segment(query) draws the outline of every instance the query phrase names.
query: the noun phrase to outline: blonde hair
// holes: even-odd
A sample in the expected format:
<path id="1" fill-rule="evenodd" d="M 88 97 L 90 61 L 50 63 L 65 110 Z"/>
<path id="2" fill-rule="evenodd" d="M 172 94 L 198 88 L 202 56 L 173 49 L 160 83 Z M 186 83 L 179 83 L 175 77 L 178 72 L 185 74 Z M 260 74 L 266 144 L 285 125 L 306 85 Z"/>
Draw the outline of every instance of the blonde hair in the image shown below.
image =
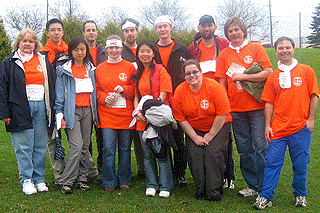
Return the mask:
<path id="1" fill-rule="evenodd" d="M 41 43 L 40 42 L 37 37 L 36 33 L 31 29 L 24 29 L 22 30 L 21 30 L 19 34 L 18 35 L 18 36 L 14 42 L 12 42 L 11 46 L 15 52 L 16 50 L 17 52 L 18 47 L 19 49 L 19 44 L 22 39 L 23 39 L 26 34 L 30 34 L 35 43 L 35 46 L 34 53 L 40 52 L 39 51 L 42 47 Z"/>

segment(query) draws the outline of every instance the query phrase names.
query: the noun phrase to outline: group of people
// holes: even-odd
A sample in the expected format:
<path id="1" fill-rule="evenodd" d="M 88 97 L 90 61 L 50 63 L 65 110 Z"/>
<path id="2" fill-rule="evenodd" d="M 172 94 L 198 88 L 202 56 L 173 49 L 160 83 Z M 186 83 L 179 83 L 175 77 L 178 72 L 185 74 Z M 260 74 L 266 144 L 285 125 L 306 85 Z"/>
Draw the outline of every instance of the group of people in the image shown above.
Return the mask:
<path id="1" fill-rule="evenodd" d="M 232 131 L 240 157 L 240 169 L 248 187 L 239 191 L 240 196 L 249 197 L 257 196 L 253 208 L 262 209 L 271 206 L 284 158 L 286 147 L 289 147 L 294 173 L 293 184 L 296 206 L 306 206 L 307 189 L 306 184 L 311 138 L 319 95 L 317 79 L 311 67 L 300 64 L 293 58 L 294 42 L 289 37 L 280 37 L 275 44 L 275 52 L 279 59 L 277 70 L 273 72 L 271 61 L 262 45 L 247 39 L 247 29 L 243 21 L 237 17 L 228 18 L 224 27 L 225 39 L 215 35 L 216 25 L 212 16 L 204 15 L 199 19 L 198 33 L 189 48 L 170 37 L 175 23 L 169 16 L 159 16 L 154 23 L 159 40 L 155 43 L 145 40 L 138 42 L 139 22 L 128 17 L 120 24 L 125 42 L 117 35 L 108 36 L 105 48 L 96 42 L 98 31 L 94 21 L 85 22 L 82 29 L 83 37 L 74 37 L 68 45 L 61 39 L 64 33 L 63 24 L 59 19 L 51 19 L 46 26 L 47 44 L 42 48 L 33 30 L 22 30 L 13 44 L 14 52 L 1 62 L 0 79 L 0 118 L 5 122 L 7 131 L 10 131 L 24 193 L 31 194 L 48 190 L 44 180 L 46 148 L 48 148 L 56 184 L 61 186 L 62 193 L 71 194 L 74 185 L 83 190 L 91 190 L 86 180 L 101 181 L 105 192 L 114 193 L 117 187 L 122 191 L 129 191 L 132 179 L 131 160 L 131 144 L 133 140 L 138 175 L 146 180 L 146 196 L 169 197 L 174 186 L 186 186 L 185 171 L 188 163 L 196 189 L 195 198 L 216 201 L 222 200 L 224 187 L 234 189 L 235 169 L 233 152 Z M 67 160 L 54 158 L 57 147 L 54 137 L 61 137 L 61 128 L 65 130 L 70 147 Z M 92 161 L 91 134 L 94 125 L 98 150 L 97 167 Z M 158 127 L 149 116 L 153 114 L 159 117 L 169 114 L 170 125 L 164 131 L 162 122 Z M 161 156 L 157 155 L 154 146 L 161 146 Z M 118 148 L 118 170 L 115 162 Z M 159 102 L 169 107 L 159 107 Z M 151 107 L 154 112 L 145 112 Z"/>

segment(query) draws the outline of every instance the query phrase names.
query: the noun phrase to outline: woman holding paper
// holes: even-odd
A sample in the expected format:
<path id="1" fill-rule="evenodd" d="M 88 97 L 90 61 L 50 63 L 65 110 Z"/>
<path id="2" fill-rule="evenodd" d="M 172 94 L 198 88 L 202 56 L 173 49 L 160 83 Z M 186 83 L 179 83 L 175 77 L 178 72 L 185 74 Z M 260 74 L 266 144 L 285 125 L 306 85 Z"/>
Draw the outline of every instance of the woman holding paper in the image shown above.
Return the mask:
<path id="1" fill-rule="evenodd" d="M 17 38 L 12 45 L 14 52 L 7 57 L 1 62 L 0 75 L 0 119 L 5 122 L 7 132 L 11 132 L 11 137 L 17 160 L 19 172 L 20 181 L 23 187 L 22 191 L 28 195 L 48 190 L 44 180 L 46 153 L 47 146 L 48 128 L 51 124 L 52 118 L 52 112 L 51 108 L 54 102 L 54 71 L 48 60 L 44 56 L 40 54 L 41 44 L 37 38 L 36 33 L 30 29 L 24 29 L 19 34 Z"/>
<path id="2" fill-rule="evenodd" d="M 134 83 L 131 79 L 131 77 L 135 72 L 135 68 L 133 64 L 121 58 L 121 52 L 123 48 L 121 38 L 115 35 L 112 35 L 107 38 L 106 45 L 106 49 L 108 53 L 108 59 L 97 67 L 96 74 L 96 81 L 99 122 L 98 128 L 102 128 L 103 142 L 103 155 L 102 178 L 102 186 L 106 192 L 115 192 L 115 187 L 120 185 L 120 190 L 128 190 L 131 183 L 132 176 L 131 167 L 131 152 L 132 130 L 135 127 L 128 127 L 132 119 L 134 88 Z M 115 159 L 116 149 L 118 146 L 118 172 L 116 173 Z"/>
<path id="3" fill-rule="evenodd" d="M 90 190 L 90 186 L 86 184 L 88 172 L 89 152 L 89 147 L 91 139 L 92 127 L 92 122 L 97 123 L 96 98 L 94 74 L 95 67 L 89 60 L 89 48 L 83 37 L 75 37 L 70 42 L 68 52 L 70 60 L 61 66 L 57 66 L 56 95 L 56 99 L 54 108 L 56 112 L 57 127 L 65 128 L 70 146 L 70 151 L 68 155 L 65 168 L 59 183 L 61 186 L 62 193 L 69 194 L 72 192 L 72 186 L 75 180 L 77 180 L 76 186 L 82 190 Z"/>

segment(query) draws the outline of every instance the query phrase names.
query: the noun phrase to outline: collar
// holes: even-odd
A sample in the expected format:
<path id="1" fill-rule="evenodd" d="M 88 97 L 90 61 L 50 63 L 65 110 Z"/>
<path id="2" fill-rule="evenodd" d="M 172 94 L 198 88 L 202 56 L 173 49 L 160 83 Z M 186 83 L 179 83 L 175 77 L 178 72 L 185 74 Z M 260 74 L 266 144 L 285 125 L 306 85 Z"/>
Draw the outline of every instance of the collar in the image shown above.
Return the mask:
<path id="1" fill-rule="evenodd" d="M 31 60 L 34 54 L 33 52 L 30 54 L 29 54 L 22 52 L 19 48 L 17 51 L 18 55 L 22 62 L 23 63 L 27 62 Z"/>
<path id="2" fill-rule="evenodd" d="M 240 53 L 241 48 L 242 49 L 247 45 L 248 45 L 249 42 L 246 38 L 243 43 L 238 47 L 234 47 L 231 42 L 229 45 L 229 47 L 232 49 L 236 50 L 237 53 Z"/>
<path id="3" fill-rule="evenodd" d="M 107 62 L 110 63 L 114 64 L 117 63 L 121 62 L 122 60 L 121 54 L 117 59 L 112 59 L 108 56 Z"/>
<path id="4" fill-rule="evenodd" d="M 292 63 L 291 64 L 291 65 L 280 64 L 282 63 L 279 61 L 278 62 L 278 68 L 282 71 L 286 72 L 290 72 L 292 70 L 297 66 L 298 62 L 296 59 L 293 59 Z"/>

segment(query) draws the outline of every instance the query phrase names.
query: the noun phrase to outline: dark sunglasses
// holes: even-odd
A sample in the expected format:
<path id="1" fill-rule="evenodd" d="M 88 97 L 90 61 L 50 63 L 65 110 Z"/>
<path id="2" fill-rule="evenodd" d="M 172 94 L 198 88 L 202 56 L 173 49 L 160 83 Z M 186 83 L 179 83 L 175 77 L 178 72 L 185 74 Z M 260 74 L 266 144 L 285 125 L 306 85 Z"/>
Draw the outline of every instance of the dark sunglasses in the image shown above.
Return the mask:
<path id="1" fill-rule="evenodd" d="M 184 74 L 187 78 L 188 77 L 192 75 L 190 74 L 195 75 L 196 75 L 201 71 L 197 70 L 193 70 L 192 72 L 188 72 Z"/>

